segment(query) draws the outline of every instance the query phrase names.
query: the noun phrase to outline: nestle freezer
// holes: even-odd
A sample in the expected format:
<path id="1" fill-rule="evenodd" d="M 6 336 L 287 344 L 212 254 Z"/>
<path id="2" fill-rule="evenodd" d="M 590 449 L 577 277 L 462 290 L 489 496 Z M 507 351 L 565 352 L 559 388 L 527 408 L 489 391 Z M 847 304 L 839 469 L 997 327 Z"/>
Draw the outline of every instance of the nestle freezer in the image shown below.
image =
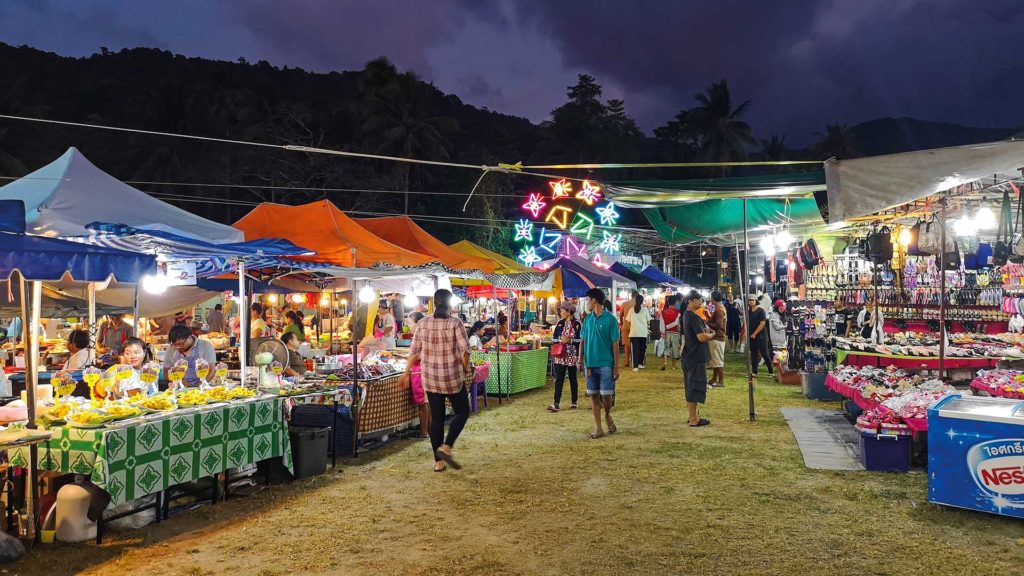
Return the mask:
<path id="1" fill-rule="evenodd" d="M 941 400 L 928 410 L 928 481 L 930 502 L 1020 518 L 1024 518 L 1024 401 L 998 398 L 952 395 Z"/>

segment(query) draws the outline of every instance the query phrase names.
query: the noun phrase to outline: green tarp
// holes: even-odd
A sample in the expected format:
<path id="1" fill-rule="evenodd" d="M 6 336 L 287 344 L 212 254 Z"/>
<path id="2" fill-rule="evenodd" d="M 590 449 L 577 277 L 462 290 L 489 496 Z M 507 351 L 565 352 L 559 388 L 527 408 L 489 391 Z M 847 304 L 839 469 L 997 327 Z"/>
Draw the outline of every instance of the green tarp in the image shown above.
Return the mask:
<path id="1" fill-rule="evenodd" d="M 622 206 L 642 208 L 649 221 L 667 242 L 684 243 L 708 240 L 743 231 L 743 198 L 747 198 L 747 226 L 750 231 L 762 226 L 787 223 L 796 225 L 823 224 L 823 219 L 812 193 L 825 190 L 824 172 L 695 180 L 667 180 L 605 183 L 605 189 L 609 199 Z"/>

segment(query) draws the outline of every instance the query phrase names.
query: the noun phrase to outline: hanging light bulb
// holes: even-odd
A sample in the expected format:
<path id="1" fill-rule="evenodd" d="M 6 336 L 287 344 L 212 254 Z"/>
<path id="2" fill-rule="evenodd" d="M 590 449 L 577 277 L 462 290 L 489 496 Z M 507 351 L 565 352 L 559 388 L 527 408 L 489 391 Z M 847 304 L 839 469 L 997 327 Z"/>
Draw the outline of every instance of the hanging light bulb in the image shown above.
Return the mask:
<path id="1" fill-rule="evenodd" d="M 909 228 L 904 227 L 900 232 L 898 238 L 899 244 L 903 246 L 903 247 L 907 247 L 911 241 L 911 233 Z"/>
<path id="2" fill-rule="evenodd" d="M 954 227 L 955 234 L 958 236 L 971 236 L 977 233 L 978 228 L 977 223 L 972 220 L 969 215 L 965 213 L 964 215 L 955 222 Z"/>
<path id="3" fill-rule="evenodd" d="M 789 270 L 795 270 L 796 268 L 796 263 L 792 260 L 788 260 L 788 266 Z"/>
<path id="4" fill-rule="evenodd" d="M 757 275 L 755 279 L 755 283 L 756 285 L 760 285 L 764 283 L 764 277 L 760 275 Z"/>
<path id="5" fill-rule="evenodd" d="M 775 240 L 773 236 L 764 236 L 760 242 L 760 246 L 763 252 L 767 255 L 774 254 L 775 250 Z"/>
<path id="6" fill-rule="evenodd" d="M 975 221 L 979 229 L 986 230 L 992 229 L 997 227 L 997 223 L 995 215 L 987 199 L 983 199 L 979 208 L 975 216 Z"/>
<path id="7" fill-rule="evenodd" d="M 167 288 L 167 284 L 164 277 L 155 275 L 144 275 L 141 280 L 141 285 L 144 291 L 151 294 L 163 294 Z"/>
<path id="8" fill-rule="evenodd" d="M 411 294 L 406 294 L 403 298 L 403 305 L 407 308 L 413 308 L 419 305 L 419 299 L 416 295 L 409 293 Z"/>
<path id="9" fill-rule="evenodd" d="M 548 298 L 548 302 L 549 304 L 553 304 L 557 303 L 557 299 L 555 296 L 551 296 Z"/>
<path id="10" fill-rule="evenodd" d="M 277 294 L 272 294 L 267 295 L 267 302 L 272 305 L 276 305 L 278 302 L 278 298 Z"/>
<path id="11" fill-rule="evenodd" d="M 325 307 L 330 305 L 330 298 L 327 296 L 322 296 L 320 300 L 320 306 Z"/>
<path id="12" fill-rule="evenodd" d="M 360 302 L 367 303 L 371 302 L 375 298 L 375 293 L 371 286 L 367 285 L 359 290 L 358 294 L 358 298 Z"/>
<path id="13" fill-rule="evenodd" d="M 450 304 L 453 306 L 457 306 L 462 303 L 462 299 L 457 295 L 453 295 L 450 300 Z"/>
<path id="14" fill-rule="evenodd" d="M 305 295 L 301 293 L 296 293 L 291 296 L 292 302 L 297 304 L 301 304 L 305 302 Z"/>
<path id="15" fill-rule="evenodd" d="M 775 246 L 777 251 L 785 251 L 795 240 L 791 233 L 784 229 L 775 236 Z"/>

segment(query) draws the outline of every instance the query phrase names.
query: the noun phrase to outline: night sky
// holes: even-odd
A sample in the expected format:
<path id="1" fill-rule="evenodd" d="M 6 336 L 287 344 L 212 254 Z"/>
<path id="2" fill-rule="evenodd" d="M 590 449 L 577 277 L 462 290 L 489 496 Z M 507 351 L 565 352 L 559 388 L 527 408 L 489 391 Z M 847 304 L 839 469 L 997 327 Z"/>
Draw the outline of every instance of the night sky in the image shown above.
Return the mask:
<path id="1" fill-rule="evenodd" d="M 158 47 L 187 55 L 230 60 L 240 57 L 320 71 L 357 69 L 380 54 L 472 104 L 541 121 L 565 99 L 565 87 L 581 72 L 592 74 L 605 88 L 605 96 L 625 99 L 627 110 L 647 132 L 671 119 L 681 108 L 693 106 L 692 95 L 714 81 L 728 79 L 736 101 L 753 100 L 747 117 L 758 137 L 785 133 L 790 144 L 805 144 L 829 122 L 853 123 L 886 116 L 905 116 L 979 126 L 1016 127 L 1024 124 L 1019 102 L 1024 91 L 1024 62 L 1019 30 L 1024 30 L 1024 2 L 1013 0 L 518 0 L 367 0 L 362 2 L 321 0 L 197 0 L 118 2 L 111 0 L 0 0 L 0 42 L 29 45 L 67 55 L 89 55 L 103 46 L 113 50 L 135 46 Z"/>

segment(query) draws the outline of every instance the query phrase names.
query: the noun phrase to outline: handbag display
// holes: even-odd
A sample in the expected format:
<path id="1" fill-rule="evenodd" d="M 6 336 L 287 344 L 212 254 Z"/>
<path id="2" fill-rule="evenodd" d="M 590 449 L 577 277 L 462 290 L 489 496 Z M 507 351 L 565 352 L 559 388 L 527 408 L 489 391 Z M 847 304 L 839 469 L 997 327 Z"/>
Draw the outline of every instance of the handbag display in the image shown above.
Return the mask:
<path id="1" fill-rule="evenodd" d="M 920 220 L 909 229 L 910 239 L 907 248 L 907 255 L 912 256 L 927 256 L 928 254 L 920 249 L 919 244 L 919 238 L 923 222 Z"/>
<path id="2" fill-rule="evenodd" d="M 1016 216 L 1013 220 L 1013 228 L 1010 243 L 1010 250 L 1011 256 L 1019 259 L 1024 258 L 1024 196 L 1021 195 L 1020 191 L 1013 182 L 1008 183 L 1018 196 L 1018 211 Z"/>
<path id="3" fill-rule="evenodd" d="M 927 221 L 920 229 L 918 245 L 920 250 L 929 254 L 938 254 L 942 252 L 948 253 L 953 251 L 955 246 L 954 237 L 947 229 L 945 236 L 945 242 L 943 247 L 941 228 L 936 217 L 933 216 L 931 220 Z"/>
<path id="4" fill-rule="evenodd" d="M 993 247 L 992 264 L 995 266 L 1001 266 L 1007 263 L 1011 254 L 1010 238 L 1013 226 L 1009 193 L 1004 191 L 1003 198 L 1001 204 L 998 229 L 996 237 L 996 241 Z"/>
<path id="5" fill-rule="evenodd" d="M 892 258 L 893 254 L 893 248 L 891 238 L 892 236 L 891 231 L 887 226 L 883 226 L 880 230 L 875 231 L 870 234 L 867 239 L 868 247 L 871 261 L 877 264 L 889 262 Z"/>

